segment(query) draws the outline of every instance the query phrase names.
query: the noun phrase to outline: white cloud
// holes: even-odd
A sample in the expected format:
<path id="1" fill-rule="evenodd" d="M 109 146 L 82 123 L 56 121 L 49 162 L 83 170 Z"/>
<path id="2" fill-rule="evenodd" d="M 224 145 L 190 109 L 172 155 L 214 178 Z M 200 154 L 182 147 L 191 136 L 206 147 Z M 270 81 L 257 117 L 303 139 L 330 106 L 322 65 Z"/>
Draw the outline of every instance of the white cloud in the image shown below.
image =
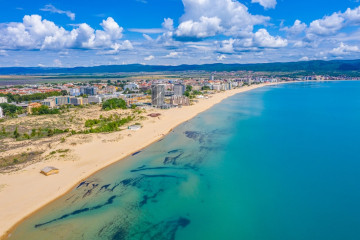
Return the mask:
<path id="1" fill-rule="evenodd" d="M 322 35 L 323 36 L 330 35 L 335 33 L 344 27 L 345 22 L 345 18 L 341 14 L 337 13 L 334 13 L 330 16 L 325 16 L 324 18 L 316 20 L 310 23 L 310 25 L 307 32 L 310 34 Z"/>
<path id="2" fill-rule="evenodd" d="M 146 34 L 143 34 L 143 36 L 146 40 L 151 41 L 153 41 L 153 37 L 152 39 L 149 35 Z"/>
<path id="3" fill-rule="evenodd" d="M 0 56 L 8 56 L 7 51 L 3 50 L 0 50 Z"/>
<path id="4" fill-rule="evenodd" d="M 254 35 L 254 36 L 253 40 L 255 44 L 254 45 L 259 47 L 276 48 L 285 47 L 288 45 L 288 41 L 278 36 L 275 37 L 270 35 L 266 29 L 259 29 Z"/>
<path id="5" fill-rule="evenodd" d="M 299 61 L 309 61 L 310 60 L 309 57 L 305 56 L 301 58 L 300 57 Z"/>
<path id="6" fill-rule="evenodd" d="M 360 22 L 360 6 L 354 9 L 351 9 L 349 8 L 345 11 L 343 15 L 347 20 L 350 24 L 359 24 Z"/>
<path id="7" fill-rule="evenodd" d="M 253 0 L 250 2 L 254 3 L 258 3 L 266 9 L 275 8 L 277 3 L 277 1 L 275 0 Z"/>
<path id="8" fill-rule="evenodd" d="M 165 18 L 163 24 L 162 22 L 162 27 L 166 30 L 172 31 L 174 28 L 174 24 L 173 19 L 169 18 Z"/>
<path id="9" fill-rule="evenodd" d="M 233 53 L 234 51 L 234 45 L 237 40 L 230 38 L 229 40 L 225 40 L 220 43 L 220 45 L 219 52 L 226 53 Z"/>
<path id="10" fill-rule="evenodd" d="M 109 17 L 100 24 L 103 30 L 95 30 L 87 24 L 83 23 L 77 26 L 73 30 L 68 31 L 63 28 L 58 26 L 53 22 L 47 20 L 38 15 L 25 15 L 22 22 L 5 24 L 0 27 L 0 48 L 5 49 L 26 49 L 30 50 L 35 49 L 46 50 L 44 49 L 58 50 L 74 48 L 79 49 L 111 49 L 116 50 L 123 49 L 132 49 L 131 43 L 127 41 L 123 42 L 119 40 L 123 37 L 123 28 L 116 23 L 113 18 Z"/>
<path id="11" fill-rule="evenodd" d="M 165 56 L 163 57 L 166 58 L 175 58 L 179 57 L 180 53 L 178 52 L 171 52 Z"/>
<path id="12" fill-rule="evenodd" d="M 227 57 L 223 54 L 218 56 L 217 55 L 217 60 L 220 61 L 222 61 L 226 59 Z"/>
<path id="13" fill-rule="evenodd" d="M 230 38 L 229 40 L 225 40 L 217 43 L 219 44 L 218 48 L 218 52 L 223 53 L 227 53 L 244 52 L 242 51 L 251 52 L 257 52 L 263 48 L 282 48 L 288 46 L 288 42 L 287 39 L 284 39 L 279 36 L 274 36 L 270 35 L 266 29 L 259 29 L 256 33 L 252 34 L 252 36 L 248 38 L 236 39 Z"/>
<path id="14" fill-rule="evenodd" d="M 344 13 L 340 12 L 336 12 L 329 16 L 325 16 L 321 19 L 315 20 L 311 22 L 309 27 L 307 30 L 307 37 L 310 39 L 314 38 L 314 36 L 326 36 L 333 35 L 337 33 L 342 29 L 349 26 L 357 26 L 360 22 L 360 6 L 353 9 L 348 8 Z"/>
<path id="15" fill-rule="evenodd" d="M 149 56 L 144 58 L 145 61 L 150 61 L 156 58 L 152 55 Z"/>
<path id="16" fill-rule="evenodd" d="M 223 35 L 242 37 L 247 36 L 252 33 L 254 25 L 258 25 L 266 23 L 271 18 L 259 15 L 253 15 L 248 12 L 248 8 L 243 4 L 237 1 L 229 0 L 182 0 L 184 5 L 185 12 L 181 19 L 180 25 L 176 31 L 176 36 L 184 38 L 188 37 L 191 38 L 202 38 L 212 36 L 216 34 L 225 34 Z"/>
<path id="17" fill-rule="evenodd" d="M 47 4 L 49 5 L 45 5 L 45 7 L 39 10 L 44 11 L 55 13 L 62 14 L 63 14 L 67 15 L 71 20 L 75 20 L 75 13 L 73 13 L 70 11 L 66 11 L 55 8 L 52 4 Z"/>
<path id="18" fill-rule="evenodd" d="M 289 27 L 285 27 L 280 30 L 285 31 L 289 34 L 295 36 L 300 34 L 304 32 L 304 31 L 307 27 L 307 25 L 306 24 L 301 22 L 300 20 L 296 20 L 293 25 L 294 26 Z"/>
<path id="19" fill-rule="evenodd" d="M 204 38 L 216 35 L 222 31 L 222 27 L 220 25 L 221 21 L 218 17 L 214 17 L 210 18 L 202 16 L 199 21 L 195 22 L 191 20 L 186 21 L 181 23 L 175 33 L 178 38 Z"/>
<path id="20" fill-rule="evenodd" d="M 357 46 L 355 46 L 347 45 L 342 42 L 341 42 L 339 47 L 332 49 L 329 53 L 334 56 L 337 56 L 348 55 L 352 53 L 358 53 L 360 52 L 360 48 Z"/>

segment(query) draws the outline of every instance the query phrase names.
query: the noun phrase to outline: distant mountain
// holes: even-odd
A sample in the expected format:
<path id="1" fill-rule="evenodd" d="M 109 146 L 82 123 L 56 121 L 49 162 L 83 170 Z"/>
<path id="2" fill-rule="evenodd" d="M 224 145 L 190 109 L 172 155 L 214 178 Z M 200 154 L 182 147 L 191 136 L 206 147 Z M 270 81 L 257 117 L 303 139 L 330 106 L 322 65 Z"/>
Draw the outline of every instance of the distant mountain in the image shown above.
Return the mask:
<path id="1" fill-rule="evenodd" d="M 171 66 L 149 65 L 132 64 L 130 65 L 108 65 L 89 67 L 59 68 L 27 67 L 12 67 L 0 68 L 0 74 L 4 75 L 11 74 L 79 74 L 112 73 L 146 72 L 164 72 L 187 71 L 237 71 L 242 70 L 272 72 L 298 72 L 300 71 L 309 73 L 320 74 L 332 73 L 334 72 L 339 73 L 360 72 L 360 60 L 336 60 L 334 61 L 307 61 L 299 62 L 277 63 L 242 64 L 221 64 L 187 65 Z"/>

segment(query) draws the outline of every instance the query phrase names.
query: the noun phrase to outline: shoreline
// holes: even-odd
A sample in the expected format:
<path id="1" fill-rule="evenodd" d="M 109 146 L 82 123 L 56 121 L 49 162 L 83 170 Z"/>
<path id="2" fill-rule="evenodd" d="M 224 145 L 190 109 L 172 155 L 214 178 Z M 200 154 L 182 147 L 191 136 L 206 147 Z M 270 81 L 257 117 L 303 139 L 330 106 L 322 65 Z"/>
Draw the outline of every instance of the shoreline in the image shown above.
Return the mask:
<path id="1" fill-rule="evenodd" d="M 11 173 L 0 174 L 0 239 L 7 239 L 11 233 L 17 226 L 47 205 L 55 201 L 71 191 L 82 181 L 111 165 L 116 163 L 138 151 L 142 150 L 155 142 L 163 138 L 175 128 L 184 122 L 188 121 L 226 99 L 237 94 L 268 86 L 294 82 L 280 82 L 274 83 L 262 84 L 239 88 L 215 94 L 210 99 L 202 99 L 194 105 L 187 107 L 164 110 L 155 110 L 162 113 L 159 119 L 149 119 L 144 121 L 144 127 L 138 131 L 134 132 L 129 130 L 108 134 L 94 135 L 92 140 L 77 146 L 72 149 L 75 155 L 79 156 L 80 160 L 69 160 L 65 161 L 55 160 L 51 160 L 34 163 L 18 171 Z M 39 172 L 42 167 L 52 165 L 60 169 L 60 173 L 49 177 L 42 176 Z M 20 200 L 25 196 L 27 197 L 26 202 Z"/>

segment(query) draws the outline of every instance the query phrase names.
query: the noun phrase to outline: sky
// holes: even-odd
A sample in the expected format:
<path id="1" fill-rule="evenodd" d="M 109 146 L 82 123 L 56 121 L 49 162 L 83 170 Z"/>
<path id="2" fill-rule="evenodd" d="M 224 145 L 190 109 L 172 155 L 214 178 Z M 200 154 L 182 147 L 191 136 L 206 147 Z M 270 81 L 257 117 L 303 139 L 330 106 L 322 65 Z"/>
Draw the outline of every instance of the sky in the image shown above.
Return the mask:
<path id="1" fill-rule="evenodd" d="M 254 63 L 349 59 L 360 59 L 360 0 L 186 0 L 72 0 L 34 0 L 30 1 L 18 0 L 0 0 L 0 67 L 64 67 L 129 64 L 166 65 L 224 63 Z"/>

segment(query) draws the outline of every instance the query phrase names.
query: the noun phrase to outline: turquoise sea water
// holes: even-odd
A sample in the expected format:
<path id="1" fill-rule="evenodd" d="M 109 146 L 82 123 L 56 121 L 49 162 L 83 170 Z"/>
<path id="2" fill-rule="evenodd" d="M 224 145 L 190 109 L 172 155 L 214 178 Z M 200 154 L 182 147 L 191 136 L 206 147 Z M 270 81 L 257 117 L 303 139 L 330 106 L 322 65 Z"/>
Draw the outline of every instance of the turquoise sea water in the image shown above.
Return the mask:
<path id="1" fill-rule="evenodd" d="M 86 180 L 65 196 L 47 206 L 15 229 L 9 239 L 178 239 L 182 240 L 215 239 L 275 240 L 344 239 L 360 239 L 360 82 L 332 82 L 312 83 L 308 82 L 271 86 L 240 94 L 226 100 L 178 127 L 162 140 L 139 152 L 105 169 Z"/>

